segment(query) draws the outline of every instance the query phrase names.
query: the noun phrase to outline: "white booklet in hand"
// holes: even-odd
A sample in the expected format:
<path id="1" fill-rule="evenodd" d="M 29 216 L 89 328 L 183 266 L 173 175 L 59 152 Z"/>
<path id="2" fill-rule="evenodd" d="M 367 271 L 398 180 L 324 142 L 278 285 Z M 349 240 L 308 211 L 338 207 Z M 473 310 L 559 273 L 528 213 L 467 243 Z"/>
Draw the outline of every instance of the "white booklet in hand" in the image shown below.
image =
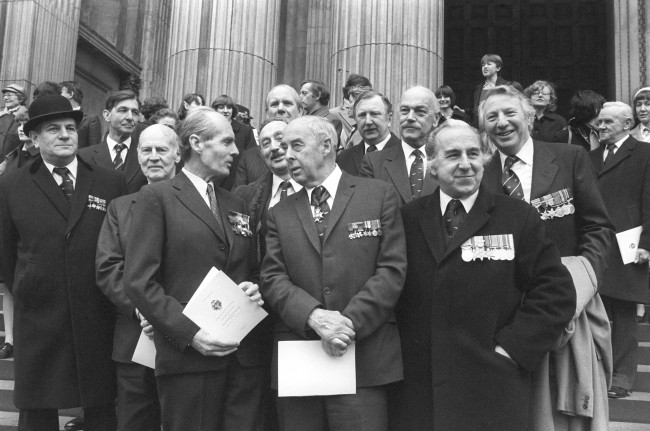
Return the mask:
<path id="1" fill-rule="evenodd" d="M 192 297 L 183 311 L 184 314 L 202 329 L 213 335 L 217 335 L 223 340 L 239 342 L 260 322 L 267 316 L 267 312 L 257 304 L 251 301 L 243 290 L 223 272 L 213 267 L 206 276 L 201 284 Z"/>
<path id="2" fill-rule="evenodd" d="M 141 365 L 143 365 L 152 369 L 155 369 L 155 364 L 156 350 L 155 345 L 153 339 L 151 339 L 142 331 L 135 349 L 133 354 L 132 361 Z"/>
<path id="3" fill-rule="evenodd" d="M 634 228 L 616 234 L 617 241 L 623 262 L 625 264 L 633 263 L 636 255 L 642 231 L 642 225 Z"/>

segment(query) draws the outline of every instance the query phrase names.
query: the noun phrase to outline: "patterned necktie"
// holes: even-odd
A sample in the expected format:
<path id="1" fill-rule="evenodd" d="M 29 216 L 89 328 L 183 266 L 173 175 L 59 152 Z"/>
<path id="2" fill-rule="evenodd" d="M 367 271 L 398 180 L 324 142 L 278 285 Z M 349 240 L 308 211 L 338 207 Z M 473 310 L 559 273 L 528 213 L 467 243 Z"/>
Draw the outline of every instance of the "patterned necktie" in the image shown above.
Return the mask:
<path id="1" fill-rule="evenodd" d="M 424 174 L 423 161 L 419 150 L 415 150 L 411 153 L 415 158 L 412 164 L 409 177 L 413 199 L 419 198 L 421 193 L 423 182 Z"/>
<path id="2" fill-rule="evenodd" d="M 288 196 L 288 188 L 291 187 L 291 182 L 290 184 L 289 180 L 285 180 L 280 183 L 281 194 L 280 192 L 280 200 L 282 200 Z"/>
<path id="3" fill-rule="evenodd" d="M 314 208 L 314 218 L 319 236 L 322 245 L 327 225 L 327 221 L 330 210 L 327 200 L 330 196 L 329 192 L 322 186 L 318 186 L 312 191 L 311 200 L 311 204 Z"/>
<path id="4" fill-rule="evenodd" d="M 119 143 L 115 145 L 114 149 L 116 153 L 115 159 L 114 159 L 113 163 L 114 169 L 119 170 L 123 170 L 124 165 L 124 161 L 121 154 L 124 149 L 127 148 L 125 144 L 121 143 Z"/>
<path id="5" fill-rule="evenodd" d="M 366 154 L 369 153 L 376 151 L 377 151 L 377 146 L 375 145 L 369 145 L 367 149 L 366 150 Z"/>
<path id="6" fill-rule="evenodd" d="M 71 202 L 74 191 L 74 185 L 72 180 L 70 176 L 70 172 L 67 167 L 55 167 L 52 171 L 62 177 L 63 181 L 59 186 L 63 192 L 69 202 Z"/>
<path id="7" fill-rule="evenodd" d="M 523 200 L 525 199 L 522 186 L 518 177 L 512 169 L 512 167 L 517 160 L 520 160 L 515 156 L 508 156 L 506 159 L 502 176 L 502 183 L 504 192 L 509 196 L 519 199 Z"/>
<path id="8" fill-rule="evenodd" d="M 449 239 L 453 238 L 453 237 L 464 220 L 466 215 L 466 212 L 461 202 L 457 199 L 452 199 L 448 204 L 446 210 L 444 214 L 444 219 L 446 232 Z"/>
<path id="9" fill-rule="evenodd" d="M 616 147 L 615 143 L 609 143 L 611 144 L 607 144 L 606 149 L 607 152 L 604 159 L 603 164 L 604 165 L 608 164 L 607 163 L 612 157 L 615 153 L 617 147 Z"/>
<path id="10" fill-rule="evenodd" d="M 207 183 L 207 191 L 210 207 L 211 210 L 217 222 L 219 229 L 219 233 L 221 234 L 222 238 L 226 239 L 222 219 L 214 189 L 212 183 Z"/>

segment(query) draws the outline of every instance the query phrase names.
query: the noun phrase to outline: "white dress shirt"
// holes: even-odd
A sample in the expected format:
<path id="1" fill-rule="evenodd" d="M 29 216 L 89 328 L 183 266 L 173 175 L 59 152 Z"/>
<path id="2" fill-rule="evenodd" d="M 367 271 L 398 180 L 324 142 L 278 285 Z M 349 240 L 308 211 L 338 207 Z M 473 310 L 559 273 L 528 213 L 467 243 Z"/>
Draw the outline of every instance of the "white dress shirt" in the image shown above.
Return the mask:
<path id="1" fill-rule="evenodd" d="M 65 166 L 70 172 L 69 176 L 71 177 L 73 183 L 73 187 L 76 188 L 76 181 L 78 166 L 78 161 L 76 156 L 71 163 Z M 44 164 L 52 175 L 59 186 L 63 183 L 63 178 L 52 170 L 56 167 L 51 164 L 44 160 L 43 159 Z"/>
<path id="2" fill-rule="evenodd" d="M 185 174 L 195 187 L 201 196 L 208 207 L 211 209 L 208 194 L 208 183 L 201 178 L 191 172 L 184 167 L 183 166 L 182 171 Z"/>
<path id="3" fill-rule="evenodd" d="M 423 179 L 427 174 L 427 167 L 426 169 L 427 161 L 427 157 L 423 146 L 418 149 L 416 149 L 408 144 L 402 140 L 402 150 L 403 150 L 406 162 L 406 166 L 408 175 L 410 175 L 411 166 L 415 159 L 415 156 L 412 154 L 414 150 L 418 150 L 422 158 L 423 162 Z"/>
<path id="4" fill-rule="evenodd" d="M 275 205 L 280 201 L 281 194 L 280 185 L 284 180 L 280 177 L 274 174 L 273 175 L 273 179 L 271 193 L 271 197 L 268 208 L 271 208 Z M 289 180 L 290 185 L 287 189 L 287 195 L 291 195 L 301 190 L 303 187 L 291 178 Z"/>
<path id="5" fill-rule="evenodd" d="M 478 194 L 478 188 L 473 194 L 465 198 L 459 199 L 464 208 L 466 213 L 469 213 L 473 206 L 477 198 Z M 445 193 L 441 189 L 440 194 L 440 201 L 441 213 L 444 217 L 445 212 L 450 201 L 454 199 Z"/>
<path id="6" fill-rule="evenodd" d="M 518 177 L 521 184 L 524 197 L 527 202 L 530 202 L 531 198 L 532 175 L 533 167 L 534 146 L 532 138 L 529 138 L 516 155 L 519 159 L 513 164 L 512 169 Z M 501 162 L 501 172 L 503 172 L 505 161 L 508 156 L 499 151 Z"/>
<path id="7" fill-rule="evenodd" d="M 111 161 L 114 161 L 117 154 L 114 147 L 119 143 L 112 139 L 107 135 L 106 139 L 111 157 Z M 125 163 L 127 154 L 130 148 L 131 142 L 131 136 L 121 143 L 127 146 L 121 153 L 122 159 Z"/>
<path id="8" fill-rule="evenodd" d="M 620 140 L 616 142 L 615 143 L 616 148 L 613 150 L 612 155 L 616 153 L 620 148 L 623 143 L 629 136 L 630 135 L 627 135 Z M 610 151 L 605 148 L 604 152 L 603 153 L 603 161 L 605 160 L 610 152 Z"/>
<path id="9" fill-rule="evenodd" d="M 390 131 L 385 138 L 380 142 L 377 144 L 375 144 L 377 152 L 378 151 L 382 151 L 386 144 L 390 139 L 391 137 Z M 368 144 L 364 141 L 364 154 L 366 154 L 370 145 Z"/>

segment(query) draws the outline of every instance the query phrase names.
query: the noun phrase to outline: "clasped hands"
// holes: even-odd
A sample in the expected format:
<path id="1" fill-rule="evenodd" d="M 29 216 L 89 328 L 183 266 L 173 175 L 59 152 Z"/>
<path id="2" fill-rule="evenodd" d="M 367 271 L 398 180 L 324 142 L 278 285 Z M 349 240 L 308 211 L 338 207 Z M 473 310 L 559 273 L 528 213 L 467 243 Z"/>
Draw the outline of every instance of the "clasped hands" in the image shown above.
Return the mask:
<path id="1" fill-rule="evenodd" d="M 322 346 L 324 351 L 331 356 L 337 357 L 341 357 L 347 352 L 347 348 L 354 340 L 356 335 L 352 321 L 337 311 L 327 310 L 315 308 L 309 316 L 307 323 L 321 338 Z"/>
<path id="2" fill-rule="evenodd" d="M 650 252 L 644 249 L 640 248 L 638 248 L 635 256 L 634 263 L 637 264 L 641 264 L 648 263 L 650 260 Z"/>
<path id="3" fill-rule="evenodd" d="M 191 341 L 190 345 L 204 356 L 225 356 L 236 351 L 240 343 L 230 340 L 222 340 L 219 336 L 213 335 L 200 328 Z M 246 280 L 238 285 L 247 295 L 250 301 L 262 306 L 264 302 L 259 291 L 259 286 Z"/>

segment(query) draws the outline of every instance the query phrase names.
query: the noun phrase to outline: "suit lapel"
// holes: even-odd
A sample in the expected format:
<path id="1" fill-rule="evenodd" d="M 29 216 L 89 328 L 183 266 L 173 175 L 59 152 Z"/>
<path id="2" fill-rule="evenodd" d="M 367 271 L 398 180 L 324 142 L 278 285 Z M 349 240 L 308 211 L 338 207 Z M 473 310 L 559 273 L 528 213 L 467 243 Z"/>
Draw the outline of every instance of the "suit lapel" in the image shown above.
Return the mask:
<path id="1" fill-rule="evenodd" d="M 34 182 L 66 221 L 70 210 L 70 206 L 66 198 L 58 184 L 41 159 L 33 163 L 29 168 L 33 175 L 32 177 Z"/>
<path id="2" fill-rule="evenodd" d="M 632 152 L 633 152 L 637 142 L 634 138 L 628 137 L 621 146 L 613 155 L 609 155 L 606 164 L 602 164 L 602 156 L 604 149 L 600 149 L 601 159 L 601 169 L 599 173 L 599 176 L 612 169 L 620 163 L 627 158 L 631 156 Z"/>
<path id="3" fill-rule="evenodd" d="M 386 152 L 384 167 L 401 197 L 406 202 L 410 202 L 412 199 L 412 194 L 410 185 L 408 172 L 406 166 L 406 161 L 401 146 L 397 146 L 390 149 L 384 149 L 383 152 Z"/>
<path id="4" fill-rule="evenodd" d="M 335 198 L 333 203 L 333 207 L 330 212 L 327 222 L 327 228 L 324 235 L 323 244 L 328 240 L 327 239 L 341 217 L 350 199 L 354 192 L 355 185 L 352 181 L 352 176 L 351 176 L 343 171 L 337 190 Z"/>
<path id="5" fill-rule="evenodd" d="M 127 183 L 130 183 L 137 173 L 140 172 L 140 168 L 137 157 L 137 143 L 132 138 L 130 146 L 128 150 L 125 162 L 124 171 L 125 178 Z"/>
<path id="6" fill-rule="evenodd" d="M 226 237 L 231 250 L 235 239 L 234 235 L 235 235 L 228 217 L 229 213 L 229 208 L 236 208 L 236 206 L 232 199 L 232 195 L 229 194 L 219 187 L 215 189 L 220 212 Z M 249 229 L 254 229 L 254 227 L 249 226 Z"/>
<path id="7" fill-rule="evenodd" d="M 172 179 L 174 187 L 178 190 L 177 197 L 179 201 L 209 227 L 215 235 L 225 242 L 226 240 L 220 232 L 216 218 L 196 188 L 182 171 Z M 227 221 L 227 217 L 224 221 L 224 232 L 225 230 Z"/>
<path id="8" fill-rule="evenodd" d="M 90 148 L 93 148 L 93 159 L 97 165 L 106 167 L 111 168 L 113 167 L 113 163 L 106 139 L 105 137 L 100 145 L 94 145 Z"/>
<path id="9" fill-rule="evenodd" d="M 311 210 L 306 189 L 303 187 L 300 192 L 294 194 L 288 197 L 294 200 L 294 205 L 301 224 L 310 242 L 317 252 L 321 255 L 321 248 L 320 241 Z"/>
<path id="10" fill-rule="evenodd" d="M 78 221 L 86 208 L 88 197 L 94 181 L 94 176 L 91 168 L 87 167 L 83 162 L 78 161 L 77 175 L 74 192 L 72 198 L 67 226 L 67 232 L 71 231 Z"/>
<path id="11" fill-rule="evenodd" d="M 503 190 L 502 181 L 501 177 L 502 171 L 500 156 L 500 152 L 496 151 L 495 152 L 489 164 L 484 171 L 482 182 L 491 192 L 499 194 L 505 194 Z"/>
<path id="12" fill-rule="evenodd" d="M 440 263 L 443 258 L 445 250 L 445 239 L 442 232 L 442 216 L 440 208 L 440 192 L 436 191 L 435 193 L 424 198 L 417 202 L 421 205 L 422 211 L 420 217 L 420 225 L 427 243 L 436 261 Z"/>
<path id="13" fill-rule="evenodd" d="M 356 169 L 359 173 L 365 150 L 365 145 L 362 141 L 361 143 L 353 147 L 352 152 L 352 159 Z"/>
<path id="14" fill-rule="evenodd" d="M 545 195 L 549 193 L 550 187 L 554 180 L 558 170 L 558 167 L 555 163 L 555 155 L 546 149 L 543 144 L 541 144 L 537 141 L 533 141 L 534 148 L 531 193 L 530 199 L 532 200 Z"/>

